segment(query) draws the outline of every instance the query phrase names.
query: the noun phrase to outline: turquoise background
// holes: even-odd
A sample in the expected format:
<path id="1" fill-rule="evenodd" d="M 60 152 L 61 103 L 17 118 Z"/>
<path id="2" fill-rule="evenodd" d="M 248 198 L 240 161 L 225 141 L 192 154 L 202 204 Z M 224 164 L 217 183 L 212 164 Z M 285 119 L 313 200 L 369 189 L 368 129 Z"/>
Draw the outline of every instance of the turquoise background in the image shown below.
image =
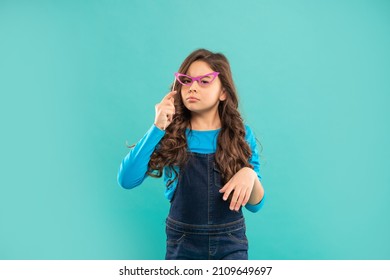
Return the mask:
<path id="1" fill-rule="evenodd" d="M 325 1 L 296 0 L 222 1 L 26 1 L 0 0 L 0 109 L 1 131 L 0 222 L 0 259 L 163 259 L 165 252 L 164 222 L 169 205 L 163 194 L 163 179 L 147 179 L 142 186 L 130 191 L 120 188 L 116 181 L 119 164 L 128 151 L 124 142 L 136 143 L 154 122 L 154 106 L 166 94 L 183 59 L 193 50 L 201 47 L 224 53 L 229 58 L 240 97 L 240 109 L 245 120 L 254 130 L 263 147 L 261 154 L 263 182 L 268 198 L 265 207 L 257 214 L 246 212 L 251 259 L 390 259 L 389 149 L 390 137 L 389 113 L 390 33 L 390 2 L 377 0 Z"/>

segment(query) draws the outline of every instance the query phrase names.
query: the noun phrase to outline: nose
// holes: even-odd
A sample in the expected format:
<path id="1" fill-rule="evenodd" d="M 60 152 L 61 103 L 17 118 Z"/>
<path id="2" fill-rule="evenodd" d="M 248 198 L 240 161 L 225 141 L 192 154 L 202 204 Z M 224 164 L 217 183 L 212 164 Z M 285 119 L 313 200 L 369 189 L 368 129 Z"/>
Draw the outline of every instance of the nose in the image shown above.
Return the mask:
<path id="1" fill-rule="evenodd" d="M 198 81 L 194 81 L 190 87 L 189 87 L 188 91 L 189 93 L 192 92 L 198 92 L 198 86 L 199 88 Z"/>

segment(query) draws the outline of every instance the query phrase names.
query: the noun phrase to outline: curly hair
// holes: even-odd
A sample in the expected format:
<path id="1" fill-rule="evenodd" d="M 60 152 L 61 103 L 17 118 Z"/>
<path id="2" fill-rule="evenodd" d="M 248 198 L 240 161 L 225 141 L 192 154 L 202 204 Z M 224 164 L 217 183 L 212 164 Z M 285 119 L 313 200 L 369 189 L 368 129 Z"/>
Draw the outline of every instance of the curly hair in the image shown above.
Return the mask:
<path id="1" fill-rule="evenodd" d="M 198 61 L 202 61 L 207 63 L 213 71 L 220 72 L 219 76 L 221 83 L 227 94 L 226 100 L 219 102 L 218 111 L 221 122 L 221 128 L 217 140 L 217 147 L 215 155 L 216 164 L 221 173 L 222 181 L 225 183 L 237 172 L 244 167 L 254 168 L 249 162 L 252 154 L 251 150 L 248 144 L 245 140 L 246 133 L 243 120 L 238 110 L 238 98 L 229 63 L 226 57 L 220 53 L 214 53 L 204 49 L 198 49 L 191 53 L 183 62 L 178 71 L 181 73 L 186 73 L 193 62 Z M 171 184 L 179 176 L 173 167 L 176 166 L 183 168 L 188 159 L 186 133 L 186 128 L 192 129 L 191 124 L 191 112 L 185 107 L 180 94 L 174 100 L 176 110 L 172 122 L 166 129 L 166 133 L 153 153 L 148 164 L 147 174 L 153 177 L 161 177 L 165 166 L 171 167 L 175 174 L 174 180 L 170 181 L 167 186 Z M 177 83 L 174 89 L 181 93 L 181 84 Z"/>

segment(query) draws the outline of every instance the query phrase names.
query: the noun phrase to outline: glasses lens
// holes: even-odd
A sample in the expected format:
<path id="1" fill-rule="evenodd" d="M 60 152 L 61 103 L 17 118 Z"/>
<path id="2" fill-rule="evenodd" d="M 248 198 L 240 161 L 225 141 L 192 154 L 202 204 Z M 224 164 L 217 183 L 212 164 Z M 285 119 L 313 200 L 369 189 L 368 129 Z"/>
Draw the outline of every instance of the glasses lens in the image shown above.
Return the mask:
<path id="1" fill-rule="evenodd" d="M 200 79 L 200 85 L 205 86 L 209 85 L 215 78 L 216 77 L 212 74 L 204 76 Z"/>
<path id="2" fill-rule="evenodd" d="M 190 85 L 192 82 L 192 80 L 186 76 L 180 75 L 177 77 L 179 82 L 184 85 Z"/>

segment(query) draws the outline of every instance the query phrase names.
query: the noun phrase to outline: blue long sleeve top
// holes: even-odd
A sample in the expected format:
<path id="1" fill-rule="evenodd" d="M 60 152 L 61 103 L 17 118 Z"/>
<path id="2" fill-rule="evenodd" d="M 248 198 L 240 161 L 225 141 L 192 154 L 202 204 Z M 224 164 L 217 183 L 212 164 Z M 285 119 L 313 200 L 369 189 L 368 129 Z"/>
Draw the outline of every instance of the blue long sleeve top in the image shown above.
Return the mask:
<path id="1" fill-rule="evenodd" d="M 123 188 L 130 189 L 140 185 L 148 175 L 146 174 L 150 157 L 158 144 L 166 133 L 153 124 L 151 128 L 147 132 L 138 142 L 132 150 L 123 159 L 118 172 L 117 178 L 118 182 Z M 217 139 L 220 129 L 203 131 L 186 129 L 186 134 L 189 152 L 206 154 L 215 153 L 217 146 Z M 260 181 L 261 180 L 260 169 L 260 162 L 255 137 L 249 126 L 245 124 L 246 134 L 245 139 L 249 145 L 252 151 L 250 162 Z M 174 180 L 172 184 L 165 189 L 165 197 L 170 201 L 175 191 L 178 180 Z M 265 194 L 261 200 L 257 205 L 246 204 L 245 208 L 252 212 L 257 212 L 262 208 L 265 198 Z M 174 179 L 175 175 L 169 167 L 165 167 L 163 171 L 164 183 Z M 180 168 L 174 167 L 178 174 Z"/>

